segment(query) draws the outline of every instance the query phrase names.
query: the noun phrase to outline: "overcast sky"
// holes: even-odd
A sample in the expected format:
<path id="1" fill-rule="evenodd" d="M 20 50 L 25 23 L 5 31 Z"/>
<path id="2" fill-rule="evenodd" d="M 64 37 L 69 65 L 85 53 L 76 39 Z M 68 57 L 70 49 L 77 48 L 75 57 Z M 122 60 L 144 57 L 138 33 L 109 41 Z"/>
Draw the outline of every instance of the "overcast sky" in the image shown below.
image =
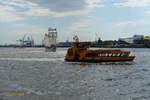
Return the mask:
<path id="1" fill-rule="evenodd" d="M 145 35 L 150 36 L 150 0 L 0 0 L 0 44 L 9 43 L 16 43 L 16 40 L 20 38 L 25 34 L 30 34 L 35 40 L 39 44 L 42 40 L 45 32 L 47 32 L 48 27 L 56 27 L 58 31 L 58 41 L 66 41 L 67 39 L 72 40 L 73 35 L 78 35 L 82 41 L 94 40 L 98 37 L 100 37 L 104 40 L 116 40 L 120 37 L 129 37 L 135 34 L 141 34 Z"/>

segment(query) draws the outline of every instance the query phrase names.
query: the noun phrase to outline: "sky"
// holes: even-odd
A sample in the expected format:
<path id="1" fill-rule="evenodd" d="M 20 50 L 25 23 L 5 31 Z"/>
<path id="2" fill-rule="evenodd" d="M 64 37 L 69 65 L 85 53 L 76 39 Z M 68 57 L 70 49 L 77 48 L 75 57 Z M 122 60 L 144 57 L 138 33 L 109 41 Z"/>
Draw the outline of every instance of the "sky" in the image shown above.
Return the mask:
<path id="1" fill-rule="evenodd" d="M 131 37 L 136 34 L 150 36 L 150 0 L 0 0 L 0 44 L 15 44 L 17 40 L 21 38 L 26 34 L 31 35 L 37 44 L 41 44 L 44 37 L 44 33 L 48 31 L 48 27 L 57 28 L 58 34 L 58 42 L 65 41 L 67 40 L 72 41 L 72 37 L 77 34 L 81 41 L 93 41 L 101 37 L 102 40 L 118 40 L 118 38 Z"/>

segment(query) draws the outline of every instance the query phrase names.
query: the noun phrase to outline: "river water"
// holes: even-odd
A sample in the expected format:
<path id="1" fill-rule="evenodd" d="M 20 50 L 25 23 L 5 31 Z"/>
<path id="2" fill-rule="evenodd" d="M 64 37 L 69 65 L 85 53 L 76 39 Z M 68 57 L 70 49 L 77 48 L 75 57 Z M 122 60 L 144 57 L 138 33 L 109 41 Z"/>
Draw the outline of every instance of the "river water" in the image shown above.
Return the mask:
<path id="1" fill-rule="evenodd" d="M 133 53 L 131 54 L 136 56 L 135 62 L 119 63 L 101 63 L 97 64 L 91 63 L 93 64 L 87 63 L 68 63 L 64 61 L 64 59 L 67 49 L 63 48 L 58 48 L 57 53 L 48 53 L 44 51 L 44 48 L 0 48 L 0 100 L 150 100 L 150 49 L 123 49 L 125 50 L 129 50 Z"/>

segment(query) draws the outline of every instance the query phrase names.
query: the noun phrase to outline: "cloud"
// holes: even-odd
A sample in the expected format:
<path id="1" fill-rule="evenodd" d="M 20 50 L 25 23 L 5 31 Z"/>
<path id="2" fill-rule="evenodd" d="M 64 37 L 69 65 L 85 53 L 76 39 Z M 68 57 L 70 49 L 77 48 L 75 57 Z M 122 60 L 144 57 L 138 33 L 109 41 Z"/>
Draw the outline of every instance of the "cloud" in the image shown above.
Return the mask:
<path id="1" fill-rule="evenodd" d="M 7 6 L 4 6 L 0 5 L 0 22 L 12 22 L 22 20 L 25 18 L 23 17 L 17 13 L 20 13 L 15 9 L 11 7 Z"/>
<path id="2" fill-rule="evenodd" d="M 101 7 L 105 6 L 103 4 L 105 0 L 26 0 L 31 2 L 37 4 L 42 7 L 50 9 L 51 11 L 58 12 L 67 12 L 81 10 L 91 7 L 90 8 Z"/>
<path id="3" fill-rule="evenodd" d="M 44 8 L 37 8 L 35 9 L 31 9 L 25 12 L 26 15 L 31 16 L 45 16 L 58 17 L 72 16 L 83 15 L 88 14 L 88 13 L 92 11 L 90 10 L 83 10 L 75 11 L 71 12 L 73 11 L 67 12 L 60 12 L 62 13 L 52 11 L 48 9 Z"/>
<path id="4" fill-rule="evenodd" d="M 47 16 L 51 14 L 53 14 L 47 9 L 41 8 L 37 8 L 35 9 L 31 9 L 25 12 L 24 14 L 28 15 L 29 16 Z"/>
<path id="5" fill-rule="evenodd" d="M 18 10 L 24 8 L 28 8 L 26 9 L 37 7 L 38 5 L 34 3 L 22 0 L 0 0 L 0 5 L 12 7 L 16 8 L 17 6 Z"/>
<path id="6" fill-rule="evenodd" d="M 123 7 L 143 7 L 150 6 L 150 0 L 126 0 L 128 1 L 115 3 L 112 5 Z"/>
<path id="7" fill-rule="evenodd" d="M 80 10 L 84 8 L 86 4 L 85 0 L 26 0 L 32 2 L 41 6 L 42 7 L 48 8 L 53 11 L 57 12 L 72 11 L 76 10 Z"/>
<path id="8" fill-rule="evenodd" d="M 0 10 L 1 14 L 0 18 L 0 22 L 10 22 L 14 21 L 23 20 L 28 16 L 42 16 L 59 17 L 72 16 L 83 15 L 87 14 L 91 12 L 92 12 L 92 8 L 100 7 L 104 7 L 103 3 L 104 3 L 105 0 L 0 0 L 0 5 L 1 9 Z M 25 17 L 22 17 L 23 16 Z"/>
<path id="9" fill-rule="evenodd" d="M 129 21 L 119 22 L 114 24 L 114 27 L 120 27 L 118 28 L 122 27 L 122 28 L 126 27 L 137 26 L 141 25 L 145 25 L 149 24 L 149 22 L 144 20 L 131 20 Z"/>
<path id="10" fill-rule="evenodd" d="M 150 15 L 150 11 L 145 11 L 146 14 Z"/>
<path id="11" fill-rule="evenodd" d="M 23 9 L 27 9 L 31 8 L 30 9 L 36 6 L 37 6 L 37 5 L 30 2 L 26 2 L 19 0 L 0 0 L 0 22 L 13 22 L 17 21 L 24 20 L 26 16 L 25 16 L 24 11 L 21 10 Z"/>
<path id="12" fill-rule="evenodd" d="M 104 7 L 103 3 L 105 2 L 101 2 L 105 0 L 91 0 L 93 1 L 89 0 L 58 0 L 60 1 L 52 0 L 37 0 L 35 1 L 31 0 L 27 0 L 38 5 L 26 12 L 27 15 L 35 16 L 39 16 L 50 15 L 54 17 L 58 17 L 71 16 L 82 15 L 87 14 L 91 12 L 91 8 L 100 7 Z"/>
<path id="13" fill-rule="evenodd" d="M 86 1 L 88 5 L 88 7 L 93 8 L 105 7 L 104 6 L 104 4 L 105 0 L 86 0 Z"/>

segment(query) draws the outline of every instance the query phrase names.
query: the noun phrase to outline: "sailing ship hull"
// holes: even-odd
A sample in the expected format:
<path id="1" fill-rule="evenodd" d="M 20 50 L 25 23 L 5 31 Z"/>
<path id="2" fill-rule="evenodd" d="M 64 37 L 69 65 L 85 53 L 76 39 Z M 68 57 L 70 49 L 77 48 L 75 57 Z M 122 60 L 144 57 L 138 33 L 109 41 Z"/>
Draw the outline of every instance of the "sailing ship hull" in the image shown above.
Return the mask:
<path id="1" fill-rule="evenodd" d="M 45 52 L 56 52 L 56 46 L 52 45 L 54 46 L 49 47 L 45 47 Z"/>

